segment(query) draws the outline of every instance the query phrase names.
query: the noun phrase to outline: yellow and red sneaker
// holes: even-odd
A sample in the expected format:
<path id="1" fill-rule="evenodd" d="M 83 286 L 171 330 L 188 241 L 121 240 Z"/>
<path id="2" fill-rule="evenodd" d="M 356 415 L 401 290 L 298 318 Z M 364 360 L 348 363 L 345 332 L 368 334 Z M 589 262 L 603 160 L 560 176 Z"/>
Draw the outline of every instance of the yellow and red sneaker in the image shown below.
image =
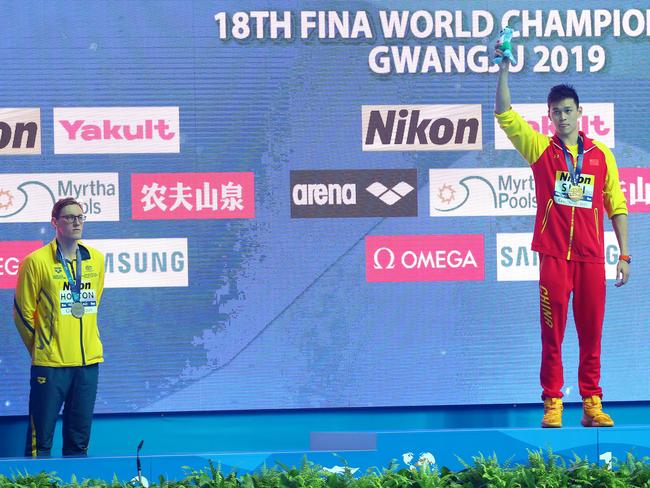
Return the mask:
<path id="1" fill-rule="evenodd" d="M 546 398 L 544 401 L 544 415 L 541 424 L 542 428 L 558 428 L 562 427 L 563 401 L 559 398 Z"/>
<path id="2" fill-rule="evenodd" d="M 607 414 L 603 412 L 601 400 L 599 396 L 591 396 L 583 399 L 583 416 L 581 422 L 584 427 L 611 427 L 615 425 L 611 417 Z"/>

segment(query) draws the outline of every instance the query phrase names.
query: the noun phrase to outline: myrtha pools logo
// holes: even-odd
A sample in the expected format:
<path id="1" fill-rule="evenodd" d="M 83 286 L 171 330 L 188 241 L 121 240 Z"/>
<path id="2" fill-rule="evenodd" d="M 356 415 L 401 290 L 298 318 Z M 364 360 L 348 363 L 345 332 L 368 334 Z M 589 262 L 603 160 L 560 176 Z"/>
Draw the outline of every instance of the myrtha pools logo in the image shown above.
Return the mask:
<path id="1" fill-rule="evenodd" d="M 84 213 L 95 221 L 119 221 L 119 204 L 118 173 L 78 173 L 58 174 L 38 173 L 36 174 L 0 174 L 0 223 L 19 222 L 49 222 L 50 218 L 48 209 L 59 199 L 67 197 L 75 197 L 82 205 Z"/>
<path id="2" fill-rule="evenodd" d="M 429 169 L 430 216 L 499 216 L 534 215 L 537 207 L 533 174 L 529 168 L 493 168 L 489 169 Z"/>

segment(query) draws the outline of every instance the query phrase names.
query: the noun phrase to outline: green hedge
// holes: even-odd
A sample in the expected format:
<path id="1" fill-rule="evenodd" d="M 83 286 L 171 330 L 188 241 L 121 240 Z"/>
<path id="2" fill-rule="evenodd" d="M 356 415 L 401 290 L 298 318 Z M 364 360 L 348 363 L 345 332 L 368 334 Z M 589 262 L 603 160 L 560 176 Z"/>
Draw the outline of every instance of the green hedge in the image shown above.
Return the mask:
<path id="1" fill-rule="evenodd" d="M 280 465 L 271 469 L 265 468 L 253 474 L 238 475 L 234 472 L 226 474 L 209 462 L 209 466 L 201 470 L 186 468 L 187 475 L 182 480 L 172 481 L 161 477 L 151 484 L 151 488 L 322 488 L 387 488 L 410 487 L 418 488 L 451 487 L 528 487 L 532 488 L 577 487 L 650 487 L 650 465 L 647 458 L 639 460 L 630 455 L 624 462 L 613 460 L 611 466 L 599 466 L 577 457 L 568 462 L 554 453 L 530 452 L 527 465 L 510 466 L 508 462 L 500 464 L 495 457 L 475 456 L 472 465 L 461 461 L 465 469 L 453 472 L 444 467 L 440 468 L 426 464 L 410 469 L 397 469 L 397 463 L 382 469 L 371 469 L 361 476 L 354 476 L 349 469 L 340 474 L 332 474 L 305 459 L 299 468 Z M 121 483 L 115 478 L 111 481 L 91 479 L 79 481 L 73 477 L 70 483 L 65 483 L 53 473 L 41 473 L 37 475 L 19 474 L 8 478 L 0 474 L 0 488 L 20 487 L 33 488 L 133 488 L 129 483 Z"/>

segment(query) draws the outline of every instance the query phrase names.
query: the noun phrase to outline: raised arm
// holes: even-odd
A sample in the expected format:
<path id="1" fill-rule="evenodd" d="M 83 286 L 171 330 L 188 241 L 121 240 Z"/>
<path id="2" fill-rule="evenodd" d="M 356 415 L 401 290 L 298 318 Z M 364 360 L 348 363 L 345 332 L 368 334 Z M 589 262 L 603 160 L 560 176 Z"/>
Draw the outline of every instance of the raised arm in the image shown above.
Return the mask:
<path id="1" fill-rule="evenodd" d="M 495 113 L 500 114 L 506 112 L 511 106 L 511 100 L 508 82 L 509 69 L 510 65 L 510 59 L 504 58 L 499 66 L 498 82 L 497 84 L 495 102 Z M 498 56 L 503 54 L 499 48 L 500 46 L 498 42 L 497 43 L 495 53 Z"/>

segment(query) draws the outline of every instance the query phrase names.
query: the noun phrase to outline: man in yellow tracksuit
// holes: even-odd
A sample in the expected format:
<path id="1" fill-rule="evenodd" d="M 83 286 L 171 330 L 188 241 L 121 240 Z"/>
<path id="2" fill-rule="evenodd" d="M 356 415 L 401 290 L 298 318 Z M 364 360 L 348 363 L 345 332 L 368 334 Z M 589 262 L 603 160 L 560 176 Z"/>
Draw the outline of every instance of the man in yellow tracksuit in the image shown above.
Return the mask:
<path id="1" fill-rule="evenodd" d="M 509 59 L 503 59 L 500 67 L 495 100 L 495 115 L 498 123 L 520 154 L 530 165 L 533 173 L 538 206 L 531 248 L 540 256 L 540 316 L 542 347 L 540 378 L 544 408 L 542 427 L 562 427 L 562 389 L 563 383 L 562 344 L 565 332 L 570 295 L 573 294 L 573 309 L 579 343 L 578 385 L 583 401 L 582 425 L 589 427 L 611 427 L 615 422 L 602 410 L 601 365 L 601 344 L 605 305 L 605 266 L 603 217 L 605 213 L 611 220 L 618 242 L 620 253 L 617 268 L 617 286 L 623 286 L 629 279 L 631 258 L 628 247 L 627 204 L 620 185 L 616 162 L 612 153 L 605 145 L 586 136 L 577 126 L 583 111 L 576 91 L 569 85 L 554 85 L 547 98 L 548 114 L 555 127 L 555 136 L 549 137 L 537 132 L 511 107 L 508 81 Z M 503 55 L 497 43 L 497 55 Z"/>
<path id="2" fill-rule="evenodd" d="M 51 222 L 57 235 L 50 243 L 28 255 L 20 265 L 14 303 L 14 322 L 32 358 L 30 381 L 29 422 L 25 455 L 33 457 L 50 455 L 57 416 L 63 405 L 63 456 L 83 456 L 87 454 L 98 379 L 98 363 L 103 362 L 103 349 L 97 325 L 97 313 L 104 285 L 104 257 L 100 252 L 80 242 L 85 218 L 80 204 L 72 198 L 63 198 L 53 206 Z"/>

